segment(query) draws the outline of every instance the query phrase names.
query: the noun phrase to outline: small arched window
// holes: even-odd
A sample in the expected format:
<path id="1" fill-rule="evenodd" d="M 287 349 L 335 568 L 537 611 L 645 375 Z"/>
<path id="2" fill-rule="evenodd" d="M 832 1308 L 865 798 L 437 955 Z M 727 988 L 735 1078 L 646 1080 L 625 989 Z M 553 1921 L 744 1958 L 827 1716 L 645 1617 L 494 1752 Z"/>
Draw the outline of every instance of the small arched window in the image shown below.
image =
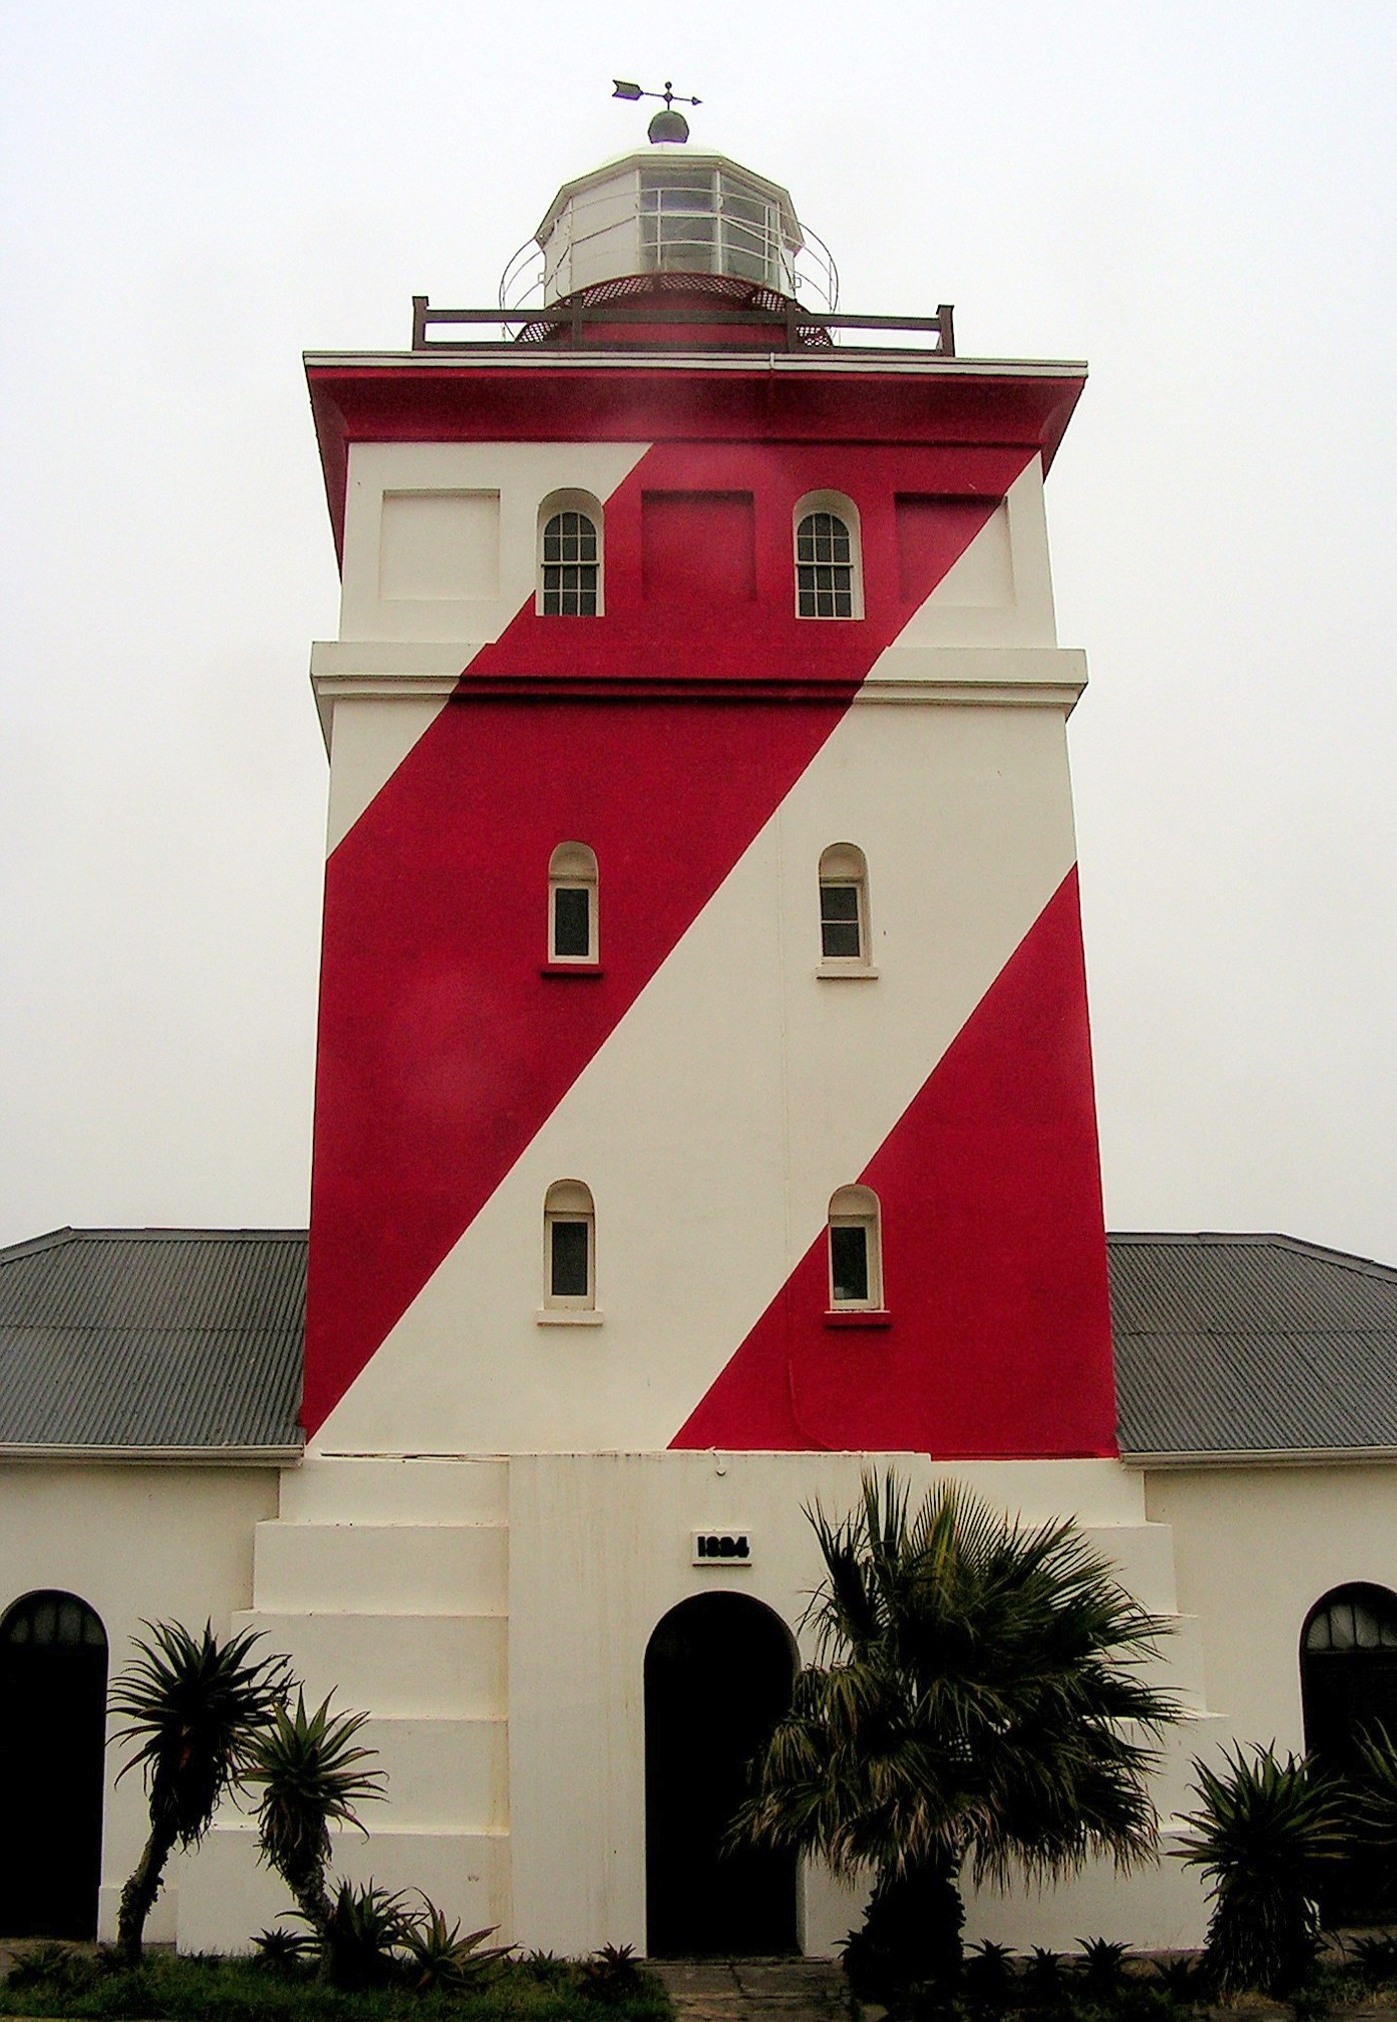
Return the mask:
<path id="1" fill-rule="evenodd" d="M 1355 1585 L 1335 1590 L 1316 1607 L 1306 1625 L 1303 1647 L 1307 1653 L 1346 1653 L 1352 1651 L 1397 1651 L 1397 1597 L 1384 1589 L 1367 1585 Z"/>
<path id="2" fill-rule="evenodd" d="M 836 970 L 868 968 L 870 958 L 867 865 L 862 851 L 852 844 L 842 843 L 829 846 L 822 854 L 819 865 L 820 926 L 822 963 Z"/>
<path id="3" fill-rule="evenodd" d="M 831 1311 L 880 1310 L 883 1305 L 879 1203 L 875 1192 L 858 1184 L 841 1188 L 830 1199 L 828 1219 L 829 1288 Z"/>
<path id="4" fill-rule="evenodd" d="M 21 1647 L 107 1650 L 107 1640 L 100 1618 L 86 1603 L 69 1593 L 48 1590 L 31 1593 L 9 1610 L 0 1624 L 0 1644 Z"/>
<path id="5" fill-rule="evenodd" d="M 595 1308 L 595 1215 L 591 1192 L 581 1181 L 561 1180 L 549 1187 L 545 1200 L 544 1304 L 546 1309 L 585 1310 Z"/>
<path id="6" fill-rule="evenodd" d="M 570 842 L 559 845 L 552 854 L 549 865 L 549 923 L 548 959 L 551 964 L 595 965 L 599 959 L 598 912 L 598 875 L 596 854 L 585 844 Z"/>
<path id="7" fill-rule="evenodd" d="M 539 513 L 539 566 L 537 610 L 544 616 L 598 616 L 602 608 L 602 515 L 600 505 L 587 493 L 559 492 L 544 501 Z"/>
<path id="8" fill-rule="evenodd" d="M 857 515 L 850 501 L 838 494 L 817 492 L 800 501 L 795 515 L 796 607 L 799 617 L 844 619 L 862 617 L 862 588 Z"/>

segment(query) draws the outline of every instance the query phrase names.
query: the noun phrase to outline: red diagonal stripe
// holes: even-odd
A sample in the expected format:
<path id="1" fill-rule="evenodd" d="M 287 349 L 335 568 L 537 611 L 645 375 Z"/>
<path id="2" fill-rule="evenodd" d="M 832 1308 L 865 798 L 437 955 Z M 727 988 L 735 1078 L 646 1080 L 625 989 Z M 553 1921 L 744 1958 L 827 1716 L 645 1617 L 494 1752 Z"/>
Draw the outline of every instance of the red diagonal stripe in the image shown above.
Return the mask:
<path id="1" fill-rule="evenodd" d="M 826 1241 L 823 1232 L 671 1444 L 689 1449 L 921 1451 L 940 1459 L 1114 1455 L 1114 1399 L 1106 1261 L 1076 876 L 1072 871 L 861 1176 L 881 1199 L 885 1292 L 892 1324 L 879 1327 L 829 1327 Z"/>
<path id="2" fill-rule="evenodd" d="M 974 500 L 947 517 L 946 539 L 899 572 L 893 505 L 897 491 L 940 493 L 968 485 L 971 451 L 685 447 L 650 449 L 607 505 L 607 617 L 596 621 L 539 620 L 530 606 L 471 664 L 452 699 L 330 857 L 326 881 L 303 1423 L 313 1433 L 369 1359 L 833 730 L 865 673 L 965 546 L 1034 451 L 973 451 Z M 645 490 L 751 490 L 756 500 L 756 601 L 725 612 L 647 608 L 641 594 L 639 535 Z M 791 611 L 791 509 L 816 485 L 843 489 L 862 504 L 866 615 L 863 624 L 800 625 Z M 542 978 L 546 865 L 556 843 L 585 840 L 600 859 L 603 976 L 587 981 Z M 586 700 L 546 690 L 592 679 L 633 684 L 643 699 Z M 730 700 L 675 695 L 676 685 L 715 680 L 729 684 Z M 491 693 L 491 684 L 525 683 L 525 695 Z M 798 699 L 773 699 L 783 682 Z"/>

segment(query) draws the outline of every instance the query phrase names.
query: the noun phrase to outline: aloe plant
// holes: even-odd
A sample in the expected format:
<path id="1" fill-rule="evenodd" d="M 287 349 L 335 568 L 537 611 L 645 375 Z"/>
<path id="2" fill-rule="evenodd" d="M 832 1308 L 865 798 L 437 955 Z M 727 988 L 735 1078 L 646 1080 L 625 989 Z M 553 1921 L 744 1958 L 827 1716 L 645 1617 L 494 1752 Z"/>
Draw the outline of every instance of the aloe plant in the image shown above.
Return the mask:
<path id="1" fill-rule="evenodd" d="M 1221 1770 L 1195 1759 L 1194 1767 L 1200 1810 L 1184 1816 L 1190 1831 L 1180 1858 L 1204 1871 L 1213 1908 L 1205 1944 L 1205 1961 L 1220 1992 L 1258 1991 L 1284 1995 L 1303 1981 L 1313 1965 L 1320 1935 L 1319 1894 L 1326 1871 L 1346 1852 L 1345 1812 L 1336 1783 L 1306 1761 L 1258 1747 L 1249 1756 L 1239 1747 L 1224 1756 Z"/>
<path id="2" fill-rule="evenodd" d="M 377 1751 L 356 1745 L 355 1738 L 369 1716 L 364 1713 L 330 1713 L 331 1693 L 310 1713 L 299 1687 L 294 1707 L 282 1703 L 245 1751 L 240 1781 L 261 1793 L 256 1807 L 261 1856 L 285 1881 L 308 1925 L 328 1952 L 331 1920 L 335 1911 L 325 1879 L 331 1855 L 330 1826 L 343 1823 L 363 1829 L 356 1806 L 382 1796 L 383 1772 L 364 1768 Z"/>
<path id="3" fill-rule="evenodd" d="M 120 1770 L 118 1779 L 139 1768 L 148 1790 L 150 1829 L 138 1863 L 121 1893 L 116 1946 L 127 1965 L 139 1964 L 145 1925 L 162 1886 L 165 1868 L 174 1847 L 195 1845 L 207 1831 L 218 1803 L 236 1778 L 243 1753 L 271 1718 L 289 1686 L 288 1662 L 282 1657 L 252 1658 L 260 1632 L 246 1630 L 221 1643 L 208 1621 L 197 1635 L 178 1622 L 144 1625 L 151 1640 L 135 1639 L 136 1655 L 115 1681 L 110 1695 L 111 1710 L 127 1719 L 113 1740 L 138 1744 Z"/>
<path id="4" fill-rule="evenodd" d="M 480 1983 L 494 1963 L 511 1955 L 513 1946 L 488 1946 L 483 1942 L 494 1934 L 496 1926 L 485 1927 L 462 1936 L 459 1921 L 448 1924 L 444 1913 L 424 1895 L 422 1913 L 408 1922 L 402 1940 L 407 1975 L 418 1992 L 439 1991 L 458 1994 Z"/>

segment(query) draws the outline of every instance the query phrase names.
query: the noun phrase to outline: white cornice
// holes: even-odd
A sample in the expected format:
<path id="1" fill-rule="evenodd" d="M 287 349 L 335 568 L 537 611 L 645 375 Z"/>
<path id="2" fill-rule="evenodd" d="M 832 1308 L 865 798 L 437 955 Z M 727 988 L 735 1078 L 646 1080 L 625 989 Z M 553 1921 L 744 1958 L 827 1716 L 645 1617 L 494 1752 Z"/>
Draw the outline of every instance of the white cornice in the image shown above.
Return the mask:
<path id="1" fill-rule="evenodd" d="M 745 351 L 688 353 L 651 350 L 599 350 L 586 352 L 505 343 L 466 352 L 438 348 L 421 352 L 303 353 L 307 371 L 487 369 L 564 371 L 633 370 L 639 365 L 658 372 L 688 371 L 812 375 L 887 374 L 942 378 L 1006 378 L 1081 379 L 1089 368 L 1081 361 L 950 359 L 930 352 L 833 348 L 819 352 L 794 353 Z"/>
<path id="2" fill-rule="evenodd" d="M 1037 706 L 1070 713 L 1087 684 L 1086 658 L 1082 650 L 1050 647 L 893 647 L 879 657 L 879 673 L 864 680 L 853 699 L 860 703 L 922 703 L 988 706 Z M 315 643 L 311 652 L 311 681 L 323 721 L 327 721 L 335 699 L 345 698 L 393 701 L 444 700 L 456 692 L 462 671 L 481 649 L 481 642 L 462 641 L 450 643 L 335 641 Z M 646 682 L 634 682 L 637 698 L 645 698 Z M 623 676 L 614 683 L 614 693 L 630 685 Z M 693 682 L 694 693 L 703 693 L 704 682 Z M 683 684 L 665 684 L 670 695 Z M 560 693 L 571 685 L 560 681 Z"/>
<path id="3" fill-rule="evenodd" d="M 299 1445 L 218 1447 L 161 1447 L 121 1445 L 18 1443 L 0 1443 L 0 1462 L 94 1465 L 121 1465 L 268 1468 L 300 1464 L 303 1448 Z"/>

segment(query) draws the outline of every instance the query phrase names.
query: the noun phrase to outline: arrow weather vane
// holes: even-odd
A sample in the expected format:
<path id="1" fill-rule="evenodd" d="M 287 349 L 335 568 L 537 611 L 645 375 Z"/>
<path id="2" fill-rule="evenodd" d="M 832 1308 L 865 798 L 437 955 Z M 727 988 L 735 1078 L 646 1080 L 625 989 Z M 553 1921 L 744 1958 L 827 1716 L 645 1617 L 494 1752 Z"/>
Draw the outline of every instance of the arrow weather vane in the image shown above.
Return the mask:
<path id="1" fill-rule="evenodd" d="M 677 98 L 679 103 L 698 107 L 702 102 L 699 98 L 678 96 L 673 91 L 671 82 L 667 80 L 662 93 L 643 90 L 638 84 L 614 78 L 614 98 L 635 101 L 645 98 L 663 99 L 666 109 L 670 108 Z"/>
<path id="2" fill-rule="evenodd" d="M 674 109 L 675 94 L 671 82 L 667 80 L 663 92 L 648 92 L 633 82 L 615 79 L 613 97 L 633 101 L 648 98 L 663 100 L 663 109 L 653 115 L 648 127 L 648 138 L 652 144 L 683 143 L 689 138 L 689 126 L 683 114 Z M 678 102 L 696 107 L 702 102 L 696 97 L 681 97 Z"/>

